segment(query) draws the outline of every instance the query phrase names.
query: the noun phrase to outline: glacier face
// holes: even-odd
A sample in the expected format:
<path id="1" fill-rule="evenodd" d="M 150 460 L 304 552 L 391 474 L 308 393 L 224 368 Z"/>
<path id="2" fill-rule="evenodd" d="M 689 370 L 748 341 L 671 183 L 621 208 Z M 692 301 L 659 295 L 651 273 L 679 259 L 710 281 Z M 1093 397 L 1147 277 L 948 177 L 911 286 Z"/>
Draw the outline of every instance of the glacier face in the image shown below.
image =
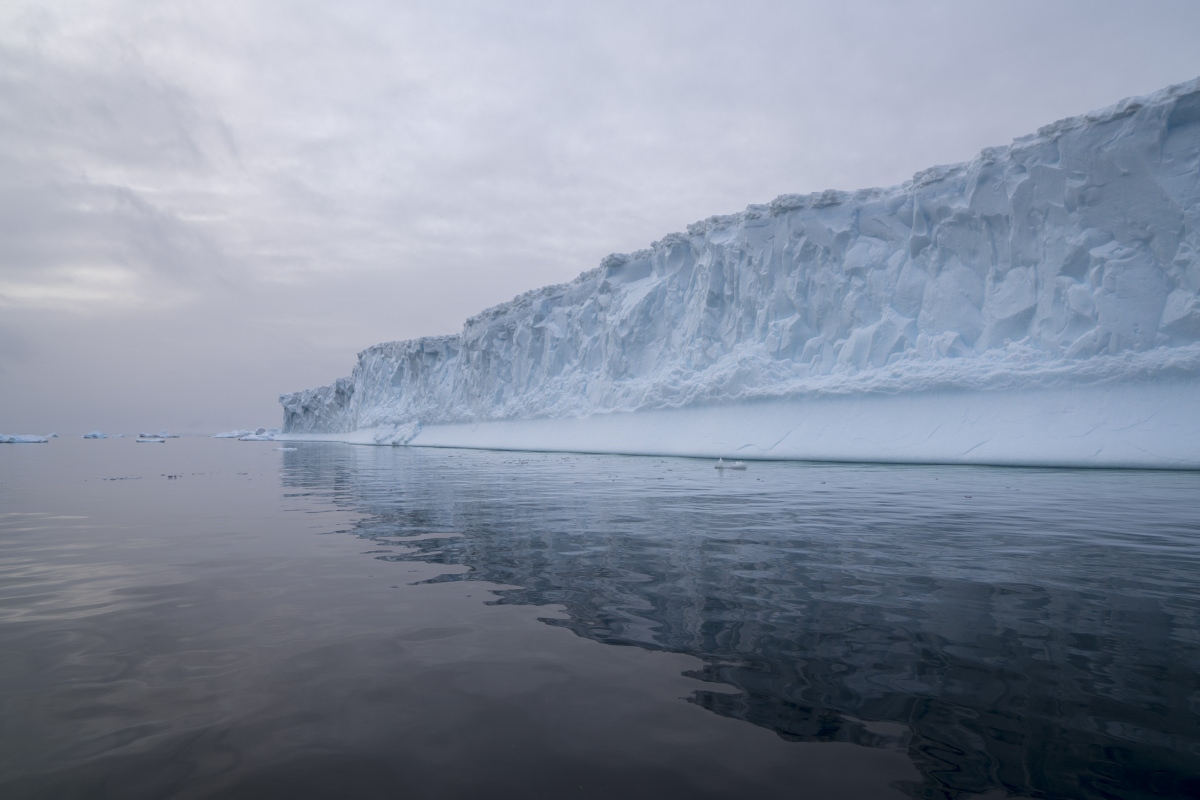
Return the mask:
<path id="1" fill-rule="evenodd" d="M 423 430 L 434 427 L 538 419 L 581 420 L 600 414 L 789 403 L 797 416 L 833 398 L 968 396 L 991 393 L 1097 392 L 1112 386 L 1189 385 L 1200 378 L 1200 83 L 1199 79 L 1089 115 L 1063 120 L 960 165 L 935 167 L 894 188 L 784 196 L 729 216 L 711 217 L 633 254 L 611 256 L 570 283 L 534 290 L 467 320 L 460 334 L 375 345 L 361 353 L 351 376 L 324 387 L 282 395 L 285 432 L 295 435 L 384 429 L 378 441 L 423 443 Z M 1172 424 L 1200 415 L 1187 390 L 1173 392 Z M 686 430 L 680 436 L 703 440 L 704 430 Z M 1123 414 L 1147 412 L 1139 399 Z M 1171 434 L 1196 437 L 1195 428 Z"/>

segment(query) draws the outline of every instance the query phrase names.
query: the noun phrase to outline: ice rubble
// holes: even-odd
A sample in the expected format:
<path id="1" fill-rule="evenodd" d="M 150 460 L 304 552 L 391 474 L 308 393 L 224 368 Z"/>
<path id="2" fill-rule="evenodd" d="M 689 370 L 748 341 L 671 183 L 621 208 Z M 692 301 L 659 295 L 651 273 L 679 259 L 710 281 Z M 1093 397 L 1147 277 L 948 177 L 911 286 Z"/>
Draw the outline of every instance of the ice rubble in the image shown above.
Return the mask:
<path id="1" fill-rule="evenodd" d="M 268 429 L 260 427 L 254 430 L 242 429 L 213 434 L 211 438 L 235 438 L 241 441 L 274 441 L 277 435 L 281 433 L 281 429 Z"/>
<path id="2" fill-rule="evenodd" d="M 326 386 L 282 395 L 285 438 L 328 438 L 375 443 L 723 456 L 985 463 L 1200 467 L 1200 83 L 1199 79 L 1084 116 L 1066 119 L 960 165 L 934 167 L 893 188 L 783 196 L 740 213 L 710 218 L 630 255 L 613 255 L 569 283 L 531 291 L 467 320 L 460 334 L 381 344 L 362 351 L 351 376 Z"/>

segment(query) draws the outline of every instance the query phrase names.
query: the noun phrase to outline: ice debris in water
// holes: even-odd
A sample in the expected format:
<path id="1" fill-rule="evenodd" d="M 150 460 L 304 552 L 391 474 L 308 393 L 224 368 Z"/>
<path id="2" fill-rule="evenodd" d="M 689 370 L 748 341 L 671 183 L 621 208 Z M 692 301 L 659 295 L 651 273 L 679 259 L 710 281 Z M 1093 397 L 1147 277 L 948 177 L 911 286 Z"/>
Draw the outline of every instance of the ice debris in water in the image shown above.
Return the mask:
<path id="1" fill-rule="evenodd" d="M 254 430 L 246 429 L 234 430 L 215 434 L 210 438 L 221 438 L 238 439 L 242 441 L 273 441 L 277 435 L 281 433 L 281 429 L 269 429 L 260 427 Z"/>
<path id="2" fill-rule="evenodd" d="M 736 214 L 712 217 L 629 255 L 612 255 L 570 283 L 537 289 L 468 319 L 459 334 L 375 345 L 361 352 L 352 374 L 326 386 L 282 395 L 285 433 L 385 444 L 448 445 L 688 455 L 981 463 L 1200 466 L 1200 83 L 1199 79 L 1086 115 L 1061 121 L 962 164 L 929 168 L 898 187 L 784 196 Z"/>
<path id="3" fill-rule="evenodd" d="M 267 429 L 260 427 L 252 433 L 239 437 L 239 441 L 274 441 L 281 432 L 281 429 Z"/>
<path id="4" fill-rule="evenodd" d="M 0 434 L 0 443 L 14 444 L 27 443 L 48 443 L 49 437 L 27 434 Z"/>

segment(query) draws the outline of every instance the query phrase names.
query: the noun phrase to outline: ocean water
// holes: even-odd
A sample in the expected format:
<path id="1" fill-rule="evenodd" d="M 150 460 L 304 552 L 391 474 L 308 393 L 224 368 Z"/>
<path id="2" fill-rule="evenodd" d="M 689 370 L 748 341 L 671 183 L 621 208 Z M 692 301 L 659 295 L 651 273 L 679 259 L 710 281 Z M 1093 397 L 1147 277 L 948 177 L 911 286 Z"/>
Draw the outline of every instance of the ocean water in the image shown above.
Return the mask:
<path id="1" fill-rule="evenodd" d="M 446 797 L 1135 798 L 1200 796 L 1200 472 L 919 467 L 763 462 L 733 473 L 699 460 L 183 439 L 147 446 L 128 439 L 0 446 L 0 798 Z"/>

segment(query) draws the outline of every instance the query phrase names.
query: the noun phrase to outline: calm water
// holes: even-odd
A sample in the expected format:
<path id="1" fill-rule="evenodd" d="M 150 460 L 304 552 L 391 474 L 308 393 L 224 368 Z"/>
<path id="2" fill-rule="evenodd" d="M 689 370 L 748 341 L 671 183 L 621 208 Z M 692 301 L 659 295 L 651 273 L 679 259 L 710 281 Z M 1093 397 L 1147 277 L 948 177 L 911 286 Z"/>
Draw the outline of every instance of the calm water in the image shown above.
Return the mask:
<path id="1" fill-rule="evenodd" d="M 0 445 L 0 797 L 494 797 L 1115 798 L 1200 797 L 1200 473 L 1045 470 L 754 463 L 745 472 L 720 472 L 697 460 L 384 448 L 181 439 L 158 445 L 65 439 L 42 445 Z"/>

